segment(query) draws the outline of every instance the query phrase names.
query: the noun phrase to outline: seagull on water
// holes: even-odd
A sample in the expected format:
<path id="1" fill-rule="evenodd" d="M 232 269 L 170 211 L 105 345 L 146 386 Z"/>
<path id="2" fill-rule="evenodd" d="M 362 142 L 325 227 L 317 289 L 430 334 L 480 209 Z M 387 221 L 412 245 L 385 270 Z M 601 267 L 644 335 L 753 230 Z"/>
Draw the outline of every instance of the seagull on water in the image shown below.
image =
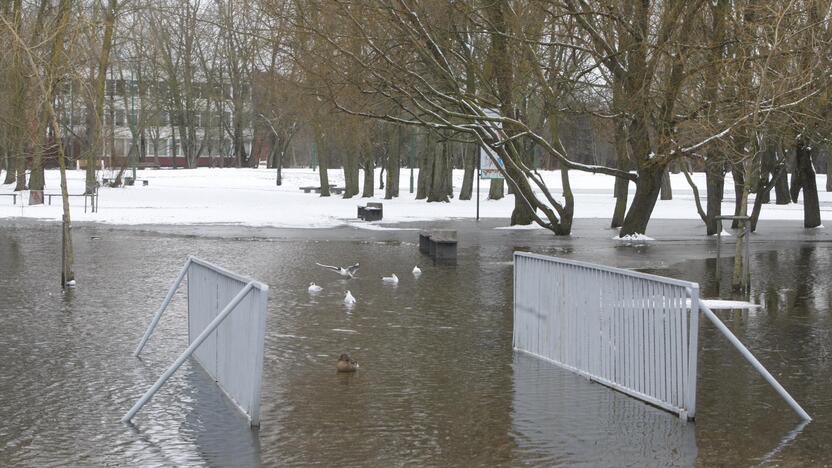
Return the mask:
<path id="1" fill-rule="evenodd" d="M 359 262 L 353 265 L 348 267 L 341 267 L 325 265 L 316 262 L 316 265 L 332 270 L 342 276 L 350 278 L 354 278 L 354 277 L 357 272 L 359 268 Z"/>
<path id="2" fill-rule="evenodd" d="M 417 276 L 421 274 L 422 272 L 422 270 L 417 265 L 413 267 L 412 274 Z"/>
<path id="3" fill-rule="evenodd" d="M 346 293 L 344 300 L 344 303 L 348 305 L 352 305 L 356 303 L 356 298 L 350 293 L 349 289 Z"/>
<path id="4" fill-rule="evenodd" d="M 317 285 L 313 282 L 311 282 L 308 288 L 308 291 L 311 293 L 316 293 L 322 291 L 323 288 L 321 286 Z"/>
<path id="5" fill-rule="evenodd" d="M 387 283 L 396 284 L 400 281 L 399 280 L 396 274 L 394 272 L 391 276 L 387 277 L 382 277 L 383 282 Z"/>

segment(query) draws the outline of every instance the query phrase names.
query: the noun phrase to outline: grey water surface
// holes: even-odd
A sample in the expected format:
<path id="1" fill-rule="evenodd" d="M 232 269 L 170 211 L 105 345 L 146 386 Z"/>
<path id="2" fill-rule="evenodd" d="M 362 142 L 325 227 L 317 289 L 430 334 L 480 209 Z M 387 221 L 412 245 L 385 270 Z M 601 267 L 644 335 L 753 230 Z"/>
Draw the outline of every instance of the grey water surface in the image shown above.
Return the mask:
<path id="1" fill-rule="evenodd" d="M 78 288 L 63 294 L 56 281 L 60 231 L 50 224 L 0 225 L 0 466 L 188 466 L 309 466 L 553 466 L 823 465 L 832 463 L 832 291 L 832 245 L 820 242 L 755 245 L 752 299 L 766 305 L 763 310 L 718 312 L 727 323 L 816 420 L 805 426 L 714 329 L 701 322 L 697 422 L 691 423 L 553 366 L 512 352 L 512 252 L 517 248 L 628 267 L 700 282 L 704 297 L 728 296 L 727 284 L 715 284 L 711 249 L 666 244 L 644 247 L 604 246 L 579 238 L 554 241 L 538 233 L 488 230 L 486 234 L 463 233 L 458 266 L 434 266 L 418 253 L 415 231 L 297 231 L 267 237 L 204 235 L 212 230 L 193 227 L 196 236 L 87 226 L 75 229 Z M 137 416 L 132 426 L 118 420 L 187 345 L 185 289 L 181 289 L 139 360 L 131 354 L 187 255 L 195 255 L 270 285 L 260 428 L 252 430 L 197 365 L 188 361 Z M 350 281 L 315 266 L 315 262 L 344 265 L 361 262 L 359 277 Z M 362 365 L 356 374 L 336 374 L 335 364 L 340 353 L 347 352 Z M 383 284 L 380 278 L 395 272 L 401 279 L 397 286 Z M 353 308 L 346 307 L 342 300 L 347 289 L 359 300 Z M 306 292 L 310 280 L 325 288 L 316 296 Z M 682 262 L 672 260 L 673 250 L 685 250 Z M 417 263 L 424 273 L 416 279 L 410 272 Z"/>

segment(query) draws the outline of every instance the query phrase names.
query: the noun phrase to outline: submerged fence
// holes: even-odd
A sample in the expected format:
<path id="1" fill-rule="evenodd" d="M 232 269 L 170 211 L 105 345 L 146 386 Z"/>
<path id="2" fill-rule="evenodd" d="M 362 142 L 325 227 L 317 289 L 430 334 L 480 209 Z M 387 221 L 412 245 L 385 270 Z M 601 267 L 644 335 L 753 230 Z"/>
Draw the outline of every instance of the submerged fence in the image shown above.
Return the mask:
<path id="1" fill-rule="evenodd" d="M 526 253 L 515 253 L 514 348 L 549 361 L 662 408 L 691 418 L 695 415 L 696 395 L 696 358 L 698 315 L 687 313 L 688 301 L 698 307 L 698 284 Z"/>
<path id="2" fill-rule="evenodd" d="M 806 413 L 710 310 L 699 302 L 699 286 L 695 283 L 598 265 L 527 253 L 516 252 L 514 256 L 514 320 L 513 345 L 515 349 L 546 360 L 598 382 L 689 419 L 695 418 L 699 316 L 700 310 L 804 419 L 810 419 Z"/>
<path id="3" fill-rule="evenodd" d="M 186 275 L 188 279 L 188 326 L 189 346 L 121 420 L 128 422 L 191 354 L 239 409 L 248 417 L 252 426 L 259 425 L 259 411 L 268 287 L 261 283 L 244 277 L 194 257 L 189 257 L 149 326 L 135 352 L 137 357 L 154 330 L 171 299 Z"/>

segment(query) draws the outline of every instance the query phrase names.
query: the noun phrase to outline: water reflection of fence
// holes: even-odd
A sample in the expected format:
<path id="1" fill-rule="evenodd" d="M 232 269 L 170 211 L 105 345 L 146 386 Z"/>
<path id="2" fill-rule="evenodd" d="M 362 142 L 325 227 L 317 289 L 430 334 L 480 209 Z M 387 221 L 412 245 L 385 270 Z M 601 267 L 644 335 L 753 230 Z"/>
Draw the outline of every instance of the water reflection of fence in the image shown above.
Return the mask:
<path id="1" fill-rule="evenodd" d="M 698 284 L 613 268 L 518 252 L 515 257 L 514 347 L 578 373 L 588 378 L 685 417 L 694 417 L 696 401 L 696 352 L 698 332 L 698 315 L 688 313 L 688 302 L 698 308 Z"/>
<path id="2" fill-rule="evenodd" d="M 268 286 L 194 257 L 190 256 L 152 320 L 135 353 L 138 357 L 186 274 L 188 278 L 188 333 L 190 345 L 122 419 L 128 422 L 191 354 L 237 407 L 249 418 L 251 425 L 259 425 L 260 390 L 262 375 L 263 350 Z"/>

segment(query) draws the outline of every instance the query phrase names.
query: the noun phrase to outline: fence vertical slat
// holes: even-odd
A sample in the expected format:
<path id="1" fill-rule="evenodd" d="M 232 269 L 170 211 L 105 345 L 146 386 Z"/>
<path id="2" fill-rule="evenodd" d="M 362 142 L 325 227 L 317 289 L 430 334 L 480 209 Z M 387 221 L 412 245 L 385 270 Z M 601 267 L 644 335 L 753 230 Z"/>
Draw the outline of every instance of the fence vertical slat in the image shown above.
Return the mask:
<path id="1" fill-rule="evenodd" d="M 653 284 L 654 294 L 653 299 L 654 303 L 656 331 L 658 337 L 656 349 L 656 364 L 655 362 L 657 388 L 654 396 L 664 401 L 667 396 L 667 383 L 666 364 L 669 351 L 666 330 L 667 318 L 666 309 L 660 305 L 660 301 L 663 297 L 662 285 L 658 284 Z"/>

